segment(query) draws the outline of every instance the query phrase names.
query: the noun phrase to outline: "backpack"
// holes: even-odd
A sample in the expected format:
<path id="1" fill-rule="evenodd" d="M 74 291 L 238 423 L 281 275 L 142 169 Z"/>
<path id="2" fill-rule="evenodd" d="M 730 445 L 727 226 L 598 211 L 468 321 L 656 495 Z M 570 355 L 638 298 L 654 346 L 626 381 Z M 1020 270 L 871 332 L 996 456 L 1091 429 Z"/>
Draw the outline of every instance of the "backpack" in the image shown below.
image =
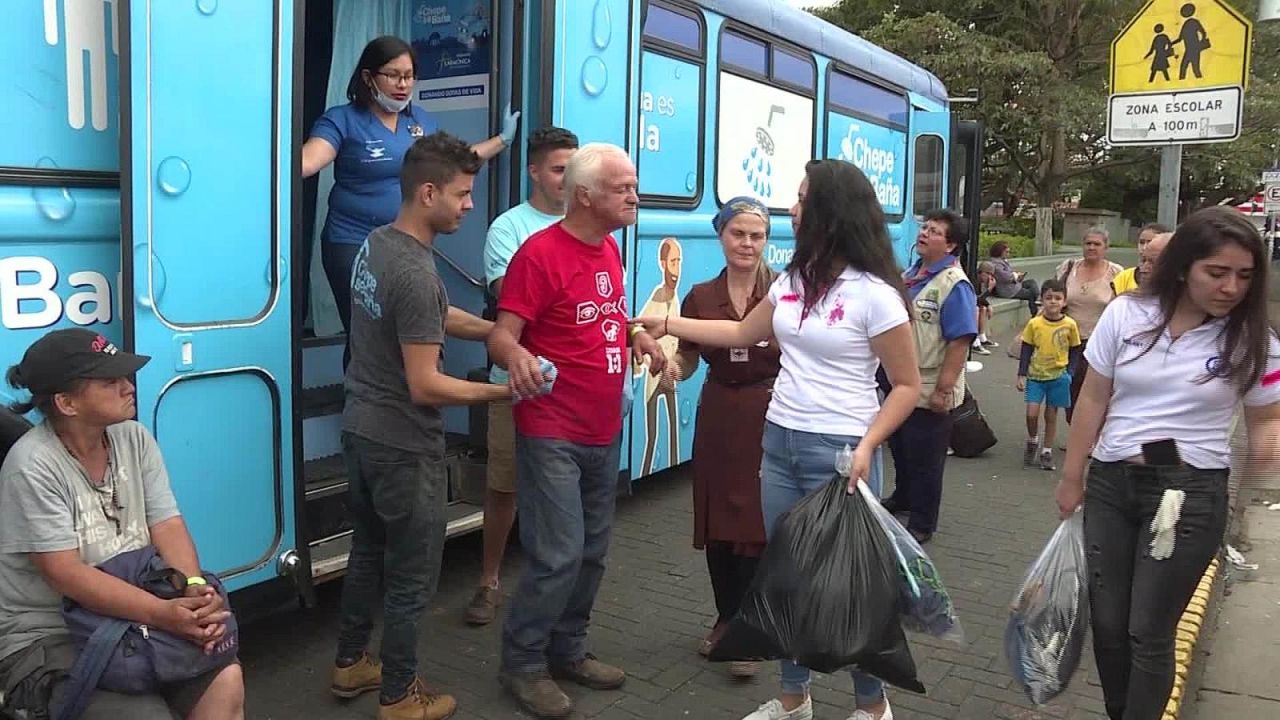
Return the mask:
<path id="1" fill-rule="evenodd" d="M 962 404 L 951 411 L 953 425 L 950 437 L 950 445 L 956 456 L 967 458 L 977 457 L 998 443 L 997 439 L 980 410 L 977 402 L 967 386 Z"/>
<path id="2" fill-rule="evenodd" d="M 71 637 L 79 653 L 68 679 L 65 705 L 58 711 L 57 720 L 76 720 L 83 711 L 93 691 L 99 689 L 128 694 L 153 694 L 167 685 L 192 679 L 231 664 L 236 660 L 238 648 L 238 627 L 233 614 L 227 618 L 224 635 L 210 655 L 205 655 L 202 648 L 189 640 L 166 631 L 125 620 L 100 615 L 69 599 L 64 599 L 62 614 Z M 182 597 L 186 584 L 186 577 L 165 563 L 152 544 L 143 548 L 117 555 L 99 565 L 98 569 L 166 600 Z M 226 609 L 231 610 L 227 593 L 219 578 L 207 571 L 203 576 L 222 598 Z"/>

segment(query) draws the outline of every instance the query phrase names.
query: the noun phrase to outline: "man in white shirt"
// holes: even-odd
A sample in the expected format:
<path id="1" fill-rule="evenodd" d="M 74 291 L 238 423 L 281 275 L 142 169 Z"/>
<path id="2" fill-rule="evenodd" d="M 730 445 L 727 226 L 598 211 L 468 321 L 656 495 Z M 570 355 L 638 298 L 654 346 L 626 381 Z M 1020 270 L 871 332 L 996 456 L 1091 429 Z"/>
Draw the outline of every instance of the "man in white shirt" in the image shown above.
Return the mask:
<path id="1" fill-rule="evenodd" d="M 508 265 L 519 247 L 533 234 L 560 220 L 564 214 L 563 176 L 569 159 L 580 144 L 572 132 L 553 126 L 534 130 L 528 141 L 528 170 L 531 186 L 530 199 L 501 214 L 489 227 L 484 250 L 485 274 L 491 296 L 496 299 L 500 294 Z M 501 597 L 499 590 L 501 564 L 515 517 L 515 440 L 511 401 L 490 403 L 488 410 L 487 445 L 487 480 L 484 511 L 482 572 L 478 588 L 463 615 L 468 625 L 485 626 L 494 620 Z M 495 364 L 490 370 L 490 382 L 505 384 L 508 380 L 507 372 Z"/>

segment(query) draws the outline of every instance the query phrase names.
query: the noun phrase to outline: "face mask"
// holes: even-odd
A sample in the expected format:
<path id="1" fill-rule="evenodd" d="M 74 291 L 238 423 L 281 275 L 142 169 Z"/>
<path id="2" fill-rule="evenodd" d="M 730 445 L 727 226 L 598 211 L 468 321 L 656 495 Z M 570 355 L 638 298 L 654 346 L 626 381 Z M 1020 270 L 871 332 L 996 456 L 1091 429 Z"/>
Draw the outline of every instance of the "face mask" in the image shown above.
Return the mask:
<path id="1" fill-rule="evenodd" d="M 381 108 L 390 113 L 397 113 L 401 112 L 409 105 L 410 99 L 398 100 L 385 95 L 375 87 L 373 89 L 373 98 Z"/>

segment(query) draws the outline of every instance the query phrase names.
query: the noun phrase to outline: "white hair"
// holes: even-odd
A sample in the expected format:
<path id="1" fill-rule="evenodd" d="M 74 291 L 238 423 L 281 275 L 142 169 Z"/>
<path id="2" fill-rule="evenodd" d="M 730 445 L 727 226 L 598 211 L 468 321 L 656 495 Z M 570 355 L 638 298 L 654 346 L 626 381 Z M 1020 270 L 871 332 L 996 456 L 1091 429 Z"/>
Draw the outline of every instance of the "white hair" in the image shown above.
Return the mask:
<path id="1" fill-rule="evenodd" d="M 1083 238 L 1087 239 L 1090 236 L 1097 236 L 1101 238 L 1104 244 L 1109 244 L 1109 232 L 1104 226 L 1096 225 L 1089 228 L 1084 234 Z"/>
<path id="2" fill-rule="evenodd" d="M 625 150 L 613 144 L 596 142 L 583 145 L 572 154 L 566 165 L 563 182 L 569 205 L 575 202 L 577 188 L 581 187 L 591 191 L 599 191 L 600 172 L 605 160 L 612 155 L 629 161 L 629 157 Z"/>

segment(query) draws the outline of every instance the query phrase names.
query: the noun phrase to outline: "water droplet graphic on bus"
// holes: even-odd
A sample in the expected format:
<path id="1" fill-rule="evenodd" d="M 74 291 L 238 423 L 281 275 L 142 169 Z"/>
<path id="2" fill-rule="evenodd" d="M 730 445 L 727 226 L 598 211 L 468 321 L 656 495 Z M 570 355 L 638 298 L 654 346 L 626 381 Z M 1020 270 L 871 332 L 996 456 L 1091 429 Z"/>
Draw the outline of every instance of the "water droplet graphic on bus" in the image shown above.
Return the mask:
<path id="1" fill-rule="evenodd" d="M 197 9 L 203 14 L 208 15 L 212 15 L 216 10 L 218 5 L 217 0 L 197 0 Z"/>
<path id="2" fill-rule="evenodd" d="M 593 13 L 592 26 L 592 38 L 596 47 L 602 50 L 606 48 L 611 40 L 612 26 L 612 19 L 607 0 L 597 0 Z"/>
<path id="3" fill-rule="evenodd" d="M 75 201 L 68 188 L 62 187 L 34 187 L 32 191 L 32 196 L 41 212 L 47 219 L 55 221 L 63 221 L 69 218 L 74 212 L 76 205 Z M 59 166 L 49 157 L 41 157 L 36 164 L 36 168 L 49 169 L 54 169 Z"/>
<path id="4" fill-rule="evenodd" d="M 587 94 L 594 97 L 600 95 L 607 86 L 608 72 L 604 62 L 597 56 L 591 56 L 584 61 L 581 72 L 581 79 L 583 88 Z"/>
<path id="5" fill-rule="evenodd" d="M 176 156 L 170 156 L 161 161 L 157 173 L 157 183 L 160 189 L 165 193 L 172 196 L 180 195 L 188 189 L 191 181 L 191 170 L 186 161 Z"/>

